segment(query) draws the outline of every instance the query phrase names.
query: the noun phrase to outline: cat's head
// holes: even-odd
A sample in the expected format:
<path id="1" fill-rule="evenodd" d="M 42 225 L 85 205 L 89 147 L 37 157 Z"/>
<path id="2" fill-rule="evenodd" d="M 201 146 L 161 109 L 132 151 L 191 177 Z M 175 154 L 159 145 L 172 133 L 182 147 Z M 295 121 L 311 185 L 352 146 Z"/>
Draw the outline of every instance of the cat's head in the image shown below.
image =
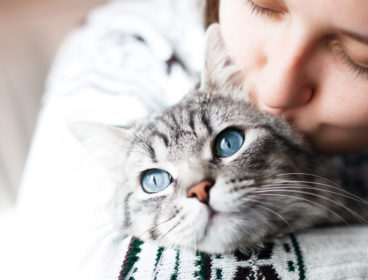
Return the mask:
<path id="1" fill-rule="evenodd" d="M 276 188 L 287 182 L 293 187 L 292 180 L 304 181 L 304 175 L 295 173 L 315 172 L 316 160 L 301 136 L 293 131 L 285 122 L 254 110 L 246 101 L 246 95 L 239 71 L 230 61 L 223 47 L 217 25 L 210 30 L 208 37 L 206 65 L 200 88 L 190 93 L 178 104 L 169 108 L 163 113 L 149 119 L 138 121 L 128 128 L 91 124 L 81 124 L 73 127 L 78 136 L 106 167 L 119 186 L 119 200 L 121 204 L 121 222 L 128 232 L 146 240 L 152 240 L 164 246 L 176 246 L 204 250 L 210 252 L 224 252 L 256 244 L 265 238 L 310 225 L 327 215 L 327 210 L 309 202 L 318 200 L 310 194 L 279 191 L 268 195 L 259 192 L 272 186 Z"/>

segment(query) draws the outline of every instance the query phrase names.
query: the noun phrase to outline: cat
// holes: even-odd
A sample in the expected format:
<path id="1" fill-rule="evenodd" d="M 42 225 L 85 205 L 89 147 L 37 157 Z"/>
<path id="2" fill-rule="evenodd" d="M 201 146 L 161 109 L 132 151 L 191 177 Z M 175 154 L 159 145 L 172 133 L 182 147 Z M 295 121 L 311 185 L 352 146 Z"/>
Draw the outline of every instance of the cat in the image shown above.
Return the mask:
<path id="1" fill-rule="evenodd" d="M 338 185 L 340 178 L 328 159 L 315 153 L 304 137 L 282 119 L 256 110 L 247 98 L 247 88 L 241 81 L 241 71 L 231 61 L 222 41 L 218 25 L 213 25 L 208 29 L 206 37 L 207 43 L 204 68 L 200 85 L 186 95 L 181 102 L 154 116 L 134 122 L 126 127 L 81 123 L 73 124 L 71 129 L 76 136 L 95 156 L 116 180 L 121 191 L 121 208 L 123 212 L 121 224 L 126 232 L 144 240 L 148 240 L 165 247 L 181 247 L 213 253 L 231 252 L 237 249 L 245 249 L 290 232 L 325 223 L 340 223 L 355 220 L 365 222 L 364 218 L 351 205 L 366 206 L 365 201 L 349 193 Z"/>

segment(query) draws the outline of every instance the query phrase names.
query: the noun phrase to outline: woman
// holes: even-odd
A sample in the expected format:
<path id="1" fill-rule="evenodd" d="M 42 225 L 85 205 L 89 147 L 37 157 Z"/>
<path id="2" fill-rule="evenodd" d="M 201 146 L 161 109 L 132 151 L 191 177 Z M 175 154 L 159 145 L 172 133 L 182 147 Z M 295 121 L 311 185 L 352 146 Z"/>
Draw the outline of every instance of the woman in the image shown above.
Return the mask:
<path id="1" fill-rule="evenodd" d="M 261 254 L 250 257 L 243 254 L 232 256 L 211 255 L 160 248 L 122 236 L 119 216 L 123 213 L 117 199 L 118 187 L 99 175 L 98 169 L 89 170 L 85 151 L 65 127 L 65 121 L 85 120 L 120 124 L 162 108 L 178 100 L 193 85 L 193 78 L 200 70 L 202 64 L 200 43 L 204 37 L 196 0 L 126 0 L 113 2 L 90 15 L 85 25 L 73 33 L 60 52 L 48 81 L 44 106 L 39 119 L 18 202 L 18 207 L 22 221 L 21 232 L 27 232 L 20 254 L 24 260 L 21 266 L 26 273 L 21 279 L 70 279 L 116 279 L 120 273 L 120 279 L 208 279 L 226 279 L 262 276 L 268 279 L 333 279 L 364 278 L 368 275 L 367 227 L 323 229 L 288 237 L 279 244 L 268 244 Z M 309 137 L 317 149 L 324 153 L 335 154 L 361 151 L 368 146 L 368 77 L 366 69 L 368 65 L 367 35 L 368 5 L 365 0 L 315 0 L 311 1 L 301 0 L 234 0 L 208 1 L 206 8 L 206 23 L 219 21 L 226 46 L 231 54 L 234 62 L 242 66 L 245 82 L 250 85 L 251 99 L 260 110 L 283 116 Z M 338 160 L 345 170 L 347 162 L 354 165 L 349 172 L 358 174 L 368 166 L 363 152 Z M 362 179 L 357 174 L 352 179 Z"/>
<path id="2" fill-rule="evenodd" d="M 252 99 L 258 108 L 269 113 L 283 116 L 309 137 L 317 149 L 327 154 L 337 154 L 358 151 L 368 146 L 368 2 L 363 0 L 350 1 L 340 0 L 332 2 L 327 1 L 281 0 L 232 0 L 220 1 L 207 0 L 207 23 L 219 21 L 226 45 L 236 63 L 242 66 L 245 80 L 249 86 Z"/>

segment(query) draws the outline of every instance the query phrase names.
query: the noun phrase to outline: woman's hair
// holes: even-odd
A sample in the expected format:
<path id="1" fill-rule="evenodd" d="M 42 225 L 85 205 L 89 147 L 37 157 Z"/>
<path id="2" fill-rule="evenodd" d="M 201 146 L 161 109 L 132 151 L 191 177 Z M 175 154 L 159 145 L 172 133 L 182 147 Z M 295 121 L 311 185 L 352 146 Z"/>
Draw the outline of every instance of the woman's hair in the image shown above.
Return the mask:
<path id="1" fill-rule="evenodd" d="M 219 5 L 219 1 L 221 0 L 205 0 L 204 15 L 205 25 L 206 29 L 210 24 L 217 22 L 218 22 L 219 18 L 218 15 Z"/>

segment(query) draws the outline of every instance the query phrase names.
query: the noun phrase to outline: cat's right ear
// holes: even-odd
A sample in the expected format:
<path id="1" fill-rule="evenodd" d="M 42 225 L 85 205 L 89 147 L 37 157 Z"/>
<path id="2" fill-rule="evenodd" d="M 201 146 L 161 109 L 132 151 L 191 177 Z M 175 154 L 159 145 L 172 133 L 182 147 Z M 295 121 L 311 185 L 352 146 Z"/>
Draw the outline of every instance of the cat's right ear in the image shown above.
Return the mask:
<path id="1" fill-rule="evenodd" d="M 216 23 L 209 26 L 206 32 L 205 41 L 205 60 L 204 67 L 202 72 L 200 89 L 205 90 L 215 91 L 218 89 L 231 89 L 243 87 L 241 70 L 239 66 L 235 65 L 232 61 L 223 41 L 219 23 Z"/>
<path id="2" fill-rule="evenodd" d="M 67 125 L 72 134 L 86 149 L 89 154 L 91 154 L 98 159 L 107 162 L 111 161 L 118 154 L 124 153 L 129 145 L 133 136 L 133 129 L 129 127 L 125 127 L 106 124 L 99 123 L 85 122 L 72 122 Z"/>

